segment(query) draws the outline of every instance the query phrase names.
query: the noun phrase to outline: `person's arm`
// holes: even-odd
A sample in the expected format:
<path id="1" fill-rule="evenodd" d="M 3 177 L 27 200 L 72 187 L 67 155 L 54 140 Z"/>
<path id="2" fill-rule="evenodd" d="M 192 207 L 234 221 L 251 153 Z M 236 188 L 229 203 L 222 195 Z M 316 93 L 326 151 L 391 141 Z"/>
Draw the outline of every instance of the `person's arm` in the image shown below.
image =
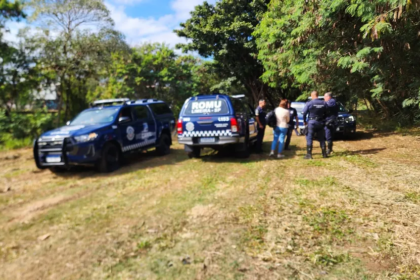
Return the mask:
<path id="1" fill-rule="evenodd" d="M 259 116 L 259 112 L 258 108 L 255 110 L 256 120 L 258 124 L 260 129 L 263 129 L 264 127 L 261 122 Z"/>
<path id="2" fill-rule="evenodd" d="M 297 111 L 295 110 L 296 125 L 296 129 L 300 128 L 299 127 L 299 121 Z"/>
<path id="3" fill-rule="evenodd" d="M 307 116 L 309 112 L 309 106 L 310 102 L 308 102 L 307 104 L 306 102 L 303 112 L 303 119 L 304 125 L 307 125 Z"/>

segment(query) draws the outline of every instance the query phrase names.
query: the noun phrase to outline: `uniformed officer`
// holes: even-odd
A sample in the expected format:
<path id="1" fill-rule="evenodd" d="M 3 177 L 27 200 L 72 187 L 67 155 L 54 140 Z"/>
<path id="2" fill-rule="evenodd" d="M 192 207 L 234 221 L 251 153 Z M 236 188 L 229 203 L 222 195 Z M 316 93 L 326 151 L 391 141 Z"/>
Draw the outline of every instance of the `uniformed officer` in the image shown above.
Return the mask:
<path id="1" fill-rule="evenodd" d="M 297 111 L 296 109 L 291 107 L 291 103 L 292 102 L 288 101 L 288 109 L 290 113 L 290 118 L 288 132 L 286 137 L 285 146 L 284 150 L 289 150 L 289 147 L 292 135 L 294 130 L 298 131 L 299 123 Z"/>
<path id="2" fill-rule="evenodd" d="M 327 154 L 330 155 L 333 151 L 333 140 L 334 136 L 337 126 L 337 119 L 339 111 L 339 106 L 336 102 L 336 101 L 332 96 L 332 94 L 333 93 L 329 92 L 324 94 L 324 100 L 327 106 L 327 113 L 325 129 L 325 136 L 327 143 Z"/>
<path id="3" fill-rule="evenodd" d="M 259 100 L 259 106 L 255 109 L 256 120 L 258 124 L 258 131 L 256 145 L 256 149 L 258 153 L 262 153 L 263 152 L 262 147 L 263 140 L 265 132 L 266 124 L 266 113 L 264 109 L 265 109 L 266 103 L 264 99 L 260 99 L 262 100 Z"/>
<path id="4" fill-rule="evenodd" d="M 313 141 L 314 136 L 316 133 L 317 139 L 320 143 L 321 148 L 323 157 L 326 158 L 327 154 L 325 144 L 325 140 L 324 129 L 327 110 L 326 105 L 324 101 L 318 98 L 318 92 L 314 90 L 311 94 L 312 100 L 305 105 L 303 112 L 303 120 L 305 125 L 308 125 L 308 134 L 306 135 L 307 145 L 307 153 L 304 159 L 312 159 L 312 155 Z"/>

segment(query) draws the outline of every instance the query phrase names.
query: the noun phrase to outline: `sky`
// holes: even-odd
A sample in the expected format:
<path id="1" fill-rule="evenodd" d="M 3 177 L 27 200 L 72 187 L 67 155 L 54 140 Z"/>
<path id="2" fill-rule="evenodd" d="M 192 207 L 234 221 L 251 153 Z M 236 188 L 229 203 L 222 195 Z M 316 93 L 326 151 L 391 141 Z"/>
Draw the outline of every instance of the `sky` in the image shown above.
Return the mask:
<path id="1" fill-rule="evenodd" d="M 123 33 L 126 37 L 126 42 L 132 46 L 136 46 L 142 43 L 149 42 L 154 42 L 165 43 L 173 47 L 178 43 L 183 43 L 187 42 L 184 38 L 180 38 L 172 31 L 178 28 L 180 23 L 185 21 L 190 17 L 190 13 L 196 5 L 202 4 L 205 0 L 106 0 L 105 3 L 108 8 L 115 23 L 115 29 Z M 16 35 L 19 29 L 24 27 L 28 24 L 24 21 L 20 22 L 9 22 L 7 26 L 11 32 L 3 37 L 7 40 L 15 41 Z M 208 3 L 214 4 L 217 0 L 207 0 Z"/>

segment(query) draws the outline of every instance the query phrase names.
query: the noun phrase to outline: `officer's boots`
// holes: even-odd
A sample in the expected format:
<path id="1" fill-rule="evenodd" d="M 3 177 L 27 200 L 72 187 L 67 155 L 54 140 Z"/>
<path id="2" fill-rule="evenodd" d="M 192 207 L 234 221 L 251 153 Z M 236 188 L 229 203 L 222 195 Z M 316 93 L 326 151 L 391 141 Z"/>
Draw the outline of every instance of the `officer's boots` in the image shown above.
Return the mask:
<path id="1" fill-rule="evenodd" d="M 307 153 L 305 157 L 303 158 L 306 159 L 312 159 L 312 146 L 309 146 L 308 144 L 307 149 Z"/>
<path id="2" fill-rule="evenodd" d="M 327 155 L 330 155 L 333 151 L 333 142 L 328 142 Z"/>
<path id="3" fill-rule="evenodd" d="M 322 154 L 323 158 L 328 158 L 327 150 L 325 146 L 321 146 Z"/>

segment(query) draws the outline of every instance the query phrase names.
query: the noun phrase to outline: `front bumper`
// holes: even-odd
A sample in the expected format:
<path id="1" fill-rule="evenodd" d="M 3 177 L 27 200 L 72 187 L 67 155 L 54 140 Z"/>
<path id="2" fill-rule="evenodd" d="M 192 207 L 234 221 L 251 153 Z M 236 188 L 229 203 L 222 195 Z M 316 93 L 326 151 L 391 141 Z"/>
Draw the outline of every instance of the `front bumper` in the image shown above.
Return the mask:
<path id="1" fill-rule="evenodd" d="M 94 142 L 82 143 L 77 143 L 70 138 L 65 138 L 59 141 L 43 141 L 35 140 L 33 150 L 36 166 L 40 169 L 44 169 L 50 167 L 68 167 L 74 165 L 94 166 L 100 157 L 101 151 L 95 146 Z"/>
<path id="2" fill-rule="evenodd" d="M 336 132 L 339 133 L 355 133 L 356 131 L 356 122 L 352 122 L 354 123 L 349 123 L 339 124 L 336 129 Z"/>
<path id="3" fill-rule="evenodd" d="M 235 136 L 224 136 L 214 137 L 216 141 L 212 142 L 202 142 L 201 138 L 208 138 L 206 137 L 182 137 L 178 136 L 178 143 L 190 146 L 208 147 L 215 146 L 219 146 L 233 144 L 245 143 L 245 137 Z"/>

